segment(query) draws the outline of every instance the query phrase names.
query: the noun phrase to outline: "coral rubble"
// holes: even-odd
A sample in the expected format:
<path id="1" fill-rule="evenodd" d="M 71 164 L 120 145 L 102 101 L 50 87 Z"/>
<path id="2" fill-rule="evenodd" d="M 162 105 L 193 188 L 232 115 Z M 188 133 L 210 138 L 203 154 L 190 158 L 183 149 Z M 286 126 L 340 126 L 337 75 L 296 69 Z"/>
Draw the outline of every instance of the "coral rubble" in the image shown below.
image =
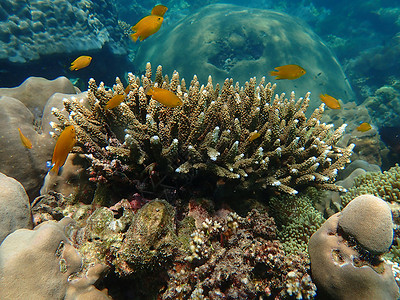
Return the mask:
<path id="1" fill-rule="evenodd" d="M 284 94 L 274 96 L 275 86 L 263 79 L 257 84 L 253 77 L 242 87 L 227 78 L 222 87 L 213 85 L 211 76 L 205 86 L 200 84 L 195 75 L 188 88 L 184 79 L 180 80 L 176 71 L 170 80 L 163 76 L 161 65 L 157 69 L 154 83 L 151 78 L 152 71 L 149 63 L 145 74 L 141 78 L 129 73 L 129 88 L 124 101 L 114 109 L 107 110 L 103 107 L 116 94 L 125 92 L 122 83 L 117 77 L 113 90 L 105 88 L 104 82 L 98 86 L 94 80 L 90 79 L 88 92 L 89 108 L 76 99 L 64 99 L 64 106 L 70 117 L 66 117 L 56 108 L 52 111 L 61 123 L 53 125 L 57 131 L 71 124 L 76 128 L 78 144 L 76 151 L 84 153 L 92 160 L 91 172 L 93 181 L 107 182 L 111 180 L 132 184 L 133 179 L 143 178 L 143 174 L 147 174 L 153 188 L 162 184 L 176 185 L 177 180 L 193 180 L 197 174 L 224 178 L 246 188 L 267 188 L 295 195 L 298 189 L 306 185 L 331 190 L 344 190 L 333 183 L 338 169 L 342 169 L 352 153 L 353 144 L 345 148 L 338 147 L 336 143 L 342 135 L 346 124 L 333 131 L 333 126 L 319 122 L 324 110 L 324 103 L 315 109 L 310 118 L 304 116 L 310 101 L 310 94 L 296 100 L 293 91 L 287 99 Z M 163 106 L 146 94 L 145 90 L 154 85 L 170 90 L 183 100 L 183 105 L 173 108 Z"/>
<path id="2" fill-rule="evenodd" d="M 280 247 L 280 243 L 276 239 L 274 220 L 265 213 L 252 209 L 245 218 L 241 218 L 235 213 L 228 213 L 225 218 L 207 218 L 191 236 L 188 254 L 176 258 L 174 266 L 168 273 L 170 277 L 166 290 L 161 294 L 161 299 L 253 299 L 267 297 L 277 299 L 283 299 L 293 297 L 300 299 L 313 299 L 317 291 L 308 274 L 308 263 L 305 257 L 297 255 L 286 255 Z"/>

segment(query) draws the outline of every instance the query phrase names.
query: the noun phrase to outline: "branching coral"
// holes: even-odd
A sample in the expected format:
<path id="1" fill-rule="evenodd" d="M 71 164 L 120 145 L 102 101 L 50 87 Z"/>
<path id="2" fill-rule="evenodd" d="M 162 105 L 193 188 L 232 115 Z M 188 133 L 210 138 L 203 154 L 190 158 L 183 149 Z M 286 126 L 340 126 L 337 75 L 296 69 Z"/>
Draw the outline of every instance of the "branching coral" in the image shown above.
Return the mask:
<path id="1" fill-rule="evenodd" d="M 221 88 L 218 84 L 213 87 L 211 76 L 205 86 L 200 84 L 195 75 L 189 87 L 179 78 L 179 74 L 175 71 L 170 81 L 168 76 L 163 77 L 161 65 L 157 69 L 154 83 L 151 78 L 152 71 L 149 63 L 145 74 L 141 78 L 129 73 L 129 91 L 124 100 L 119 106 L 111 110 L 105 110 L 104 106 L 114 95 L 124 93 L 124 88 L 118 77 L 112 90 L 106 89 L 103 82 L 98 87 L 92 78 L 89 82 L 88 98 L 90 108 L 85 107 L 78 101 L 65 99 L 64 104 L 70 118 L 65 117 L 56 108 L 52 111 L 62 124 L 53 126 L 60 128 L 73 124 L 76 128 L 78 143 L 81 152 L 92 155 L 92 169 L 94 178 L 100 172 L 103 179 L 109 180 L 117 173 L 124 179 L 132 179 L 131 172 L 137 176 L 144 172 L 157 173 L 160 178 L 191 178 L 199 172 L 238 181 L 244 186 L 271 188 L 290 194 L 296 194 L 299 187 L 309 185 L 331 190 L 344 190 L 333 184 L 338 169 L 342 169 L 350 157 L 353 145 L 343 149 L 335 145 L 345 130 L 346 124 L 333 131 L 332 126 L 319 122 L 324 110 L 324 103 L 312 113 L 311 117 L 307 119 L 305 115 L 310 99 L 310 94 L 295 101 L 294 91 L 287 100 L 284 94 L 274 96 L 275 85 L 268 84 L 263 77 L 257 86 L 255 78 L 251 78 L 242 88 L 231 79 L 227 79 Z M 151 86 L 157 86 L 170 90 L 183 100 L 183 105 L 173 108 L 163 106 L 144 92 Z M 109 172 L 98 165 L 104 165 L 105 160 L 109 166 L 111 161 L 120 167 L 118 172 Z"/>

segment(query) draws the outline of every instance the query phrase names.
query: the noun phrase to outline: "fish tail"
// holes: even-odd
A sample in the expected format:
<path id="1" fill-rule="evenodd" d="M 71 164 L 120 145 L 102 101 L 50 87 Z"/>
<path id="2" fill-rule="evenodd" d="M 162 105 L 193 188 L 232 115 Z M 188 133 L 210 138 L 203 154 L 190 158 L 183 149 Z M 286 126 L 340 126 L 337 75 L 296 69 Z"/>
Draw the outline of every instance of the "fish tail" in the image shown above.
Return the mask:
<path id="1" fill-rule="evenodd" d="M 75 68 L 72 64 L 69 68 L 72 72 Z"/>
<path id="2" fill-rule="evenodd" d="M 130 34 L 130 38 L 135 42 L 137 41 L 138 37 L 139 37 L 137 33 L 133 33 L 135 34 Z"/>
<path id="3" fill-rule="evenodd" d="M 277 71 L 271 71 L 270 74 L 271 76 L 275 76 L 279 74 L 279 72 Z"/>

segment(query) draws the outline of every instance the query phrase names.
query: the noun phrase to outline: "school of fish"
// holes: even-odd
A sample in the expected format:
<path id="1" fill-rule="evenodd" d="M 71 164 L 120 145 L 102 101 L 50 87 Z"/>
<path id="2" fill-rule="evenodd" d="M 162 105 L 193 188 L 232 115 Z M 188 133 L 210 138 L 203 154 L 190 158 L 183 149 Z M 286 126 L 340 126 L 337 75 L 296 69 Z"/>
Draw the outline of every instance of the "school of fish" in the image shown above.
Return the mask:
<path id="1" fill-rule="evenodd" d="M 151 14 L 143 18 L 130 29 L 134 32 L 129 36 L 135 43 L 138 39 L 142 41 L 154 34 L 160 29 L 164 19 L 164 15 L 168 9 L 165 5 L 157 5 L 152 8 Z M 76 134 L 74 126 L 67 126 L 60 135 L 55 146 L 53 154 L 51 171 L 58 174 L 59 170 L 64 164 L 69 153 L 76 143 Z M 156 87 L 152 87 L 147 90 L 146 95 L 150 96 L 161 104 L 173 108 L 184 104 L 182 100 L 174 93 L 166 89 Z M 270 73 L 271 76 L 276 76 L 275 79 L 280 80 L 284 79 L 293 80 L 300 78 L 306 74 L 306 70 L 302 67 L 296 64 L 289 64 L 276 67 Z M 116 94 L 110 98 L 104 107 L 105 110 L 113 109 L 119 106 L 124 100 L 129 93 L 131 87 L 128 85 L 125 89 L 123 94 Z M 69 68 L 72 71 L 77 71 L 89 66 L 92 60 L 91 56 L 82 55 L 74 60 Z M 341 109 L 341 103 L 335 98 L 327 94 L 321 94 L 319 99 L 332 109 Z M 18 128 L 20 138 L 23 146 L 28 149 L 32 149 L 32 142 L 22 133 L 20 128 Z M 365 122 L 356 127 L 357 131 L 364 132 L 369 130 L 373 127 L 369 123 Z M 251 142 L 261 136 L 257 131 L 249 133 L 248 141 Z"/>

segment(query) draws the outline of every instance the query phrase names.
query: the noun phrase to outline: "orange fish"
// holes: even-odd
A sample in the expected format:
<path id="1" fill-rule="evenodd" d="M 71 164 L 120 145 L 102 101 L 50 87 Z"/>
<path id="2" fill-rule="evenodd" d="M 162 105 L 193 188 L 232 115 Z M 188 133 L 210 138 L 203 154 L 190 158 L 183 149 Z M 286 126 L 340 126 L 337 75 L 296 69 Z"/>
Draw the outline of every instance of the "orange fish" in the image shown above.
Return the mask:
<path id="1" fill-rule="evenodd" d="M 153 99 L 157 100 L 157 101 L 166 106 L 170 107 L 174 107 L 179 106 L 183 104 L 182 100 L 176 95 L 172 92 L 168 90 L 160 88 L 152 87 L 154 88 L 150 88 L 147 92 L 147 95 L 151 95 Z"/>
<path id="2" fill-rule="evenodd" d="M 30 140 L 22 134 L 22 133 L 19 127 L 18 129 L 20 138 L 23 145 L 25 147 L 28 149 L 31 149 L 32 148 L 32 144 Z"/>
<path id="3" fill-rule="evenodd" d="M 168 9 L 166 6 L 162 5 L 157 5 L 154 7 L 153 8 L 151 12 L 151 15 L 156 15 L 162 17 L 163 17 L 165 13 Z"/>
<path id="4" fill-rule="evenodd" d="M 131 86 L 132 85 L 128 84 L 124 91 L 126 95 L 130 93 L 129 92 L 131 91 Z"/>
<path id="5" fill-rule="evenodd" d="M 286 65 L 274 68 L 275 69 L 279 71 L 271 71 L 270 74 L 272 76 L 278 76 L 274 79 L 280 80 L 278 79 L 287 79 L 291 80 L 296 79 L 306 74 L 306 70 L 299 66 L 298 65 L 290 64 L 291 65 Z"/>
<path id="6" fill-rule="evenodd" d="M 156 15 L 149 15 L 140 20 L 138 23 L 131 28 L 131 29 L 136 32 L 130 35 L 130 36 L 133 41 L 136 42 L 138 38 L 142 41 L 159 30 L 161 26 L 164 18 Z"/>
<path id="7" fill-rule="evenodd" d="M 138 38 L 142 41 L 151 35 L 157 32 L 160 28 L 164 19 L 163 17 L 165 13 L 168 9 L 166 6 L 160 5 L 156 5 L 152 10 L 151 15 L 147 16 L 143 18 L 135 25 L 131 28 L 135 33 L 130 35 L 131 39 L 136 42 Z"/>
<path id="8" fill-rule="evenodd" d="M 248 139 L 250 142 L 258 138 L 259 136 L 260 138 L 260 134 L 256 131 L 252 132 L 251 132 L 248 138 Z"/>
<path id="9" fill-rule="evenodd" d="M 52 160 L 52 165 L 54 165 L 52 169 L 51 168 L 51 172 L 58 174 L 59 168 L 63 166 L 66 160 L 69 153 L 72 149 L 74 146 L 76 142 L 76 133 L 74 128 L 72 125 L 65 128 L 58 138 L 57 142 L 54 149 Z"/>
<path id="10" fill-rule="evenodd" d="M 321 94 L 320 97 L 321 101 L 325 103 L 329 108 L 334 109 L 340 109 L 341 107 L 341 106 L 338 100 L 335 98 L 327 94 Z"/>
<path id="11" fill-rule="evenodd" d="M 92 59 L 92 57 L 88 56 L 80 56 L 72 62 L 70 68 L 68 69 L 72 70 L 70 71 L 77 70 L 87 67 L 90 63 Z"/>
<path id="12" fill-rule="evenodd" d="M 365 132 L 373 128 L 372 127 L 368 122 L 363 122 L 363 123 L 359 125 L 356 129 L 361 132 Z"/>
<path id="13" fill-rule="evenodd" d="M 124 94 L 116 94 L 118 95 L 114 95 L 107 103 L 104 107 L 104 109 L 111 109 L 116 107 L 124 100 L 125 96 Z"/>

